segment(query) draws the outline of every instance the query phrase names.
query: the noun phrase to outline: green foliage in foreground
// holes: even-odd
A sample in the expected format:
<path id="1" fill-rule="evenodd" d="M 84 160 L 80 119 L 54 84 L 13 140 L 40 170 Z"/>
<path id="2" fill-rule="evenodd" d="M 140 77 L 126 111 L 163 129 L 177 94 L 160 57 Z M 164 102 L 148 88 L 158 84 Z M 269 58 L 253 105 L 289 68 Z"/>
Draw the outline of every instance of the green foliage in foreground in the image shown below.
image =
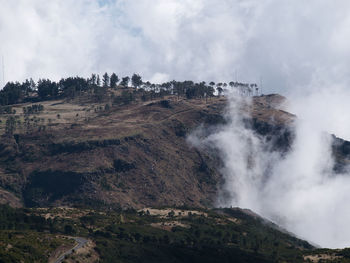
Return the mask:
<path id="1" fill-rule="evenodd" d="M 339 250 L 316 250 L 307 242 L 296 238 L 279 230 L 277 226 L 258 217 L 239 209 L 227 209 L 205 210 L 187 214 L 185 208 L 180 215 L 171 211 L 164 216 L 152 215 L 148 212 L 131 210 L 109 211 L 101 211 L 78 209 L 62 209 L 58 208 L 38 209 L 14 209 L 7 206 L 0 206 L 0 262 L 46 262 L 49 256 L 57 247 L 73 241 L 62 238 L 62 235 L 73 236 L 82 236 L 93 240 L 96 244 L 96 250 L 100 256 L 100 262 L 268 262 L 305 262 L 304 256 L 324 254 L 337 256 L 337 262 L 350 262 L 349 249 Z"/>
<path id="2" fill-rule="evenodd" d="M 46 263 L 50 255 L 55 249 L 64 244 L 69 244 L 73 241 L 48 234 L 34 231 L 27 230 L 25 231 L 0 231 L 0 261 L 5 263 L 10 262 L 41 262 Z"/>
<path id="3" fill-rule="evenodd" d="M 0 205 L 0 262 L 3 263 L 11 262 L 15 263 L 20 262 L 44 262 L 46 263 L 51 253 L 60 246 L 66 244 L 72 244 L 74 241 L 48 233 L 51 226 L 51 232 L 59 232 L 59 228 L 53 228 L 54 224 L 50 220 L 46 220 L 41 216 L 33 214 L 30 210 L 22 209 L 14 209 L 8 206 Z"/>
<path id="4" fill-rule="evenodd" d="M 104 229 L 93 232 L 94 239 L 96 240 L 98 252 L 100 253 L 102 262 L 113 262 L 113 259 L 118 259 L 122 262 L 273 262 L 282 260 L 292 262 L 303 262 L 302 250 L 312 248 L 307 242 L 291 237 L 264 224 L 258 219 L 250 219 L 245 221 L 243 214 L 236 213 L 243 216 L 239 220 L 239 224 L 227 220 L 227 216 L 213 213 L 208 216 L 200 215 L 194 215 L 182 218 L 172 217 L 159 219 L 153 216 L 128 214 L 129 223 L 122 224 L 96 220 L 96 224 L 105 225 Z M 149 223 L 173 222 L 175 220 L 187 227 L 174 226 L 171 231 L 150 227 Z"/>

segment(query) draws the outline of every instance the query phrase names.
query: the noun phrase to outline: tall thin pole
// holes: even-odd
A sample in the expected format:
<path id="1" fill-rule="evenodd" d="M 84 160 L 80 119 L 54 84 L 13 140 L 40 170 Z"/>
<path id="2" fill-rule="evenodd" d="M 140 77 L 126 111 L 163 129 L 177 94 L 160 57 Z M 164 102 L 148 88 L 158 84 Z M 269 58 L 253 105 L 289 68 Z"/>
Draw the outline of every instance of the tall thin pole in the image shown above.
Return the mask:
<path id="1" fill-rule="evenodd" d="M 260 92 L 262 96 L 263 94 L 263 85 L 262 78 L 260 75 Z"/>
<path id="2" fill-rule="evenodd" d="M 5 84 L 5 67 L 4 63 L 5 65 L 4 61 L 4 57 L 2 54 L 2 79 L 3 85 L 2 85 L 4 88 Z"/>

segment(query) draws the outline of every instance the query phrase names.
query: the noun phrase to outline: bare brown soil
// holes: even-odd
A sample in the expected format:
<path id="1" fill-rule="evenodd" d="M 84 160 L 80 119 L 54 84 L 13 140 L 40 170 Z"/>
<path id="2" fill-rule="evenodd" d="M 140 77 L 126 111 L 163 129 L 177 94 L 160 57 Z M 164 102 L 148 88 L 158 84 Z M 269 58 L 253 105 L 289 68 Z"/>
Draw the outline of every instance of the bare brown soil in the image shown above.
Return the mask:
<path id="1" fill-rule="evenodd" d="M 187 135 L 201 125 L 214 126 L 224 122 L 223 114 L 227 102 L 225 97 L 215 98 L 207 101 L 198 99 L 186 100 L 170 96 L 163 99 L 169 101 L 169 107 L 162 104 L 160 99 L 154 101 L 142 102 L 124 106 L 113 107 L 106 111 L 102 109 L 105 104 L 57 101 L 42 102 L 45 112 L 35 115 L 47 129 L 39 131 L 37 127 L 27 132 L 24 127 L 18 129 L 16 138 L 4 138 L 0 144 L 0 166 L 1 182 L 0 202 L 8 202 L 14 206 L 22 205 L 21 200 L 27 205 L 49 206 L 53 204 L 57 206 L 79 204 L 144 208 L 145 207 L 176 206 L 209 207 L 214 205 L 222 179 L 219 169 L 222 163 L 217 156 L 208 150 L 193 148 L 186 140 Z M 277 96 L 253 98 L 252 117 L 265 122 L 282 124 L 294 118 L 290 113 L 272 107 L 284 97 Z M 16 105 L 18 118 L 23 119 L 22 107 L 27 105 Z"/>

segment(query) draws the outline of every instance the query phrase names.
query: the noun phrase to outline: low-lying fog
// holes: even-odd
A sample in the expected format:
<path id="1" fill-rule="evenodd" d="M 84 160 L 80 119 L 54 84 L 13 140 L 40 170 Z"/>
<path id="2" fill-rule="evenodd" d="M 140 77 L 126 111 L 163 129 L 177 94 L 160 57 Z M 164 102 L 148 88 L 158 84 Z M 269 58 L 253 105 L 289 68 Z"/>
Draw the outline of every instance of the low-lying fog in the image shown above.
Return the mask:
<path id="1" fill-rule="evenodd" d="M 207 137 L 200 136 L 201 130 L 195 133 L 188 138 L 195 145 L 201 147 L 214 147 L 218 149 L 224 161 L 222 172 L 225 178 L 225 183 L 221 194 L 218 199 L 218 206 L 237 206 L 250 209 L 271 220 L 302 238 L 324 247 L 338 248 L 350 246 L 350 185 L 350 173 L 338 174 L 333 173 L 333 159 L 331 149 L 331 133 L 349 140 L 349 125 L 350 121 L 347 115 L 350 110 L 347 103 L 348 93 L 341 89 L 333 89 L 333 93 L 321 88 L 318 92 L 301 95 L 296 94 L 289 98 L 288 110 L 298 116 L 294 126 L 296 137 L 288 154 L 282 157 L 280 153 L 267 151 L 266 146 L 267 142 L 263 140 L 253 131 L 245 127 L 242 120 L 246 117 L 239 110 L 240 105 L 251 102 L 251 98 L 243 98 L 234 94 L 229 94 L 230 102 L 227 112 L 228 124 L 220 128 L 214 133 Z"/>

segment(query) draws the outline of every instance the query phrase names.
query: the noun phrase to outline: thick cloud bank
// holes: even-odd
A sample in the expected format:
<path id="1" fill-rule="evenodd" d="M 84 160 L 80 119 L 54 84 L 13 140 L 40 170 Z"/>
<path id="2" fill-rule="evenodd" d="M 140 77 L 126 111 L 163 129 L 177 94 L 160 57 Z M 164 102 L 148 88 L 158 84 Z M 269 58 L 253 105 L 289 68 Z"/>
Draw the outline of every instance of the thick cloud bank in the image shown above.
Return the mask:
<path id="1" fill-rule="evenodd" d="M 116 72 L 121 75 L 129 75 L 137 71 L 146 79 L 157 81 L 190 79 L 196 81 L 225 81 L 234 80 L 237 75 L 240 81 L 259 82 L 262 76 L 265 92 L 283 92 L 309 83 L 320 72 L 338 81 L 347 76 L 350 66 L 350 2 L 346 0 L 268 0 L 264 1 L 258 0 L 114 0 L 93 1 L 85 0 L 0 0 L 0 53 L 5 57 L 5 80 L 20 80 L 31 77 L 36 79 L 40 77 L 58 78 L 70 75 L 88 75 L 92 72 Z"/>
<path id="2" fill-rule="evenodd" d="M 350 136 L 350 120 L 343 116 L 347 107 L 342 96 L 349 98 L 349 92 L 331 93 L 324 91 L 297 99 L 295 96 L 289 108 L 297 113 L 299 118 L 295 122 L 295 129 L 296 137 L 290 150 L 284 157 L 278 152 L 271 152 L 268 142 L 244 125 L 243 119 L 250 117 L 243 115 L 239 108 L 245 103 L 250 103 L 249 99 L 243 98 L 230 94 L 230 104 L 227 111 L 228 124 L 222 127 L 216 132 L 207 137 L 194 134 L 189 140 L 199 147 L 214 147 L 218 149 L 224 162 L 224 166 L 222 170 L 225 180 L 223 191 L 224 195 L 219 195 L 218 206 L 237 206 L 251 209 L 274 221 L 303 238 L 325 247 L 350 247 L 350 228 L 348 227 L 350 220 L 350 173 L 336 174 L 333 170 L 334 161 L 331 150 L 331 137 L 329 131 L 342 131 L 344 135 Z"/>

